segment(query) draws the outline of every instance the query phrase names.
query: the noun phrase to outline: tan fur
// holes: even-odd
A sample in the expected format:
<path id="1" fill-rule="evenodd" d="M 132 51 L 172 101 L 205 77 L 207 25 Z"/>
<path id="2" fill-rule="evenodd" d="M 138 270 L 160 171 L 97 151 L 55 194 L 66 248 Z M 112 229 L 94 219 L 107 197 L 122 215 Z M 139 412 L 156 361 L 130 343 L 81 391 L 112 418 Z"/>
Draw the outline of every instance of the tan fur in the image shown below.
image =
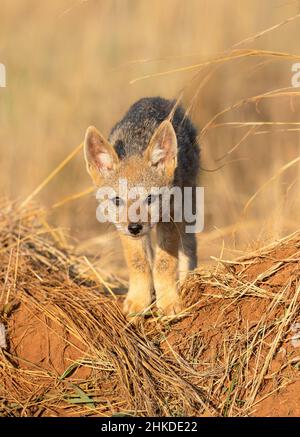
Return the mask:
<path id="1" fill-rule="evenodd" d="M 127 264 L 129 269 L 130 283 L 128 293 L 124 305 L 123 310 L 126 315 L 139 313 L 147 309 L 151 305 L 153 298 L 153 284 L 150 260 L 148 259 L 146 246 L 150 245 L 149 236 L 146 236 L 138 240 L 134 240 L 121 234 L 121 239 Z"/>

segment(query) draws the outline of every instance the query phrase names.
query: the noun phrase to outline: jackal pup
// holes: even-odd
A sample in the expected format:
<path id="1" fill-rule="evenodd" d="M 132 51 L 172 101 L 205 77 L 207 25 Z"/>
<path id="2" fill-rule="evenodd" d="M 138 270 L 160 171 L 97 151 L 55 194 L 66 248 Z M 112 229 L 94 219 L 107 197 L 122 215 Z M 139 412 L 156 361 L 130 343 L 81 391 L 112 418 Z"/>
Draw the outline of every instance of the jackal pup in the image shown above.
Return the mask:
<path id="1" fill-rule="evenodd" d="M 174 206 L 172 202 L 169 212 L 169 220 L 162 220 L 162 211 L 161 196 L 153 193 L 153 188 L 191 187 L 195 190 L 199 164 L 199 149 L 196 130 L 180 106 L 175 107 L 175 102 L 158 97 L 153 98 L 143 98 L 132 105 L 124 117 L 112 129 L 108 141 L 93 126 L 87 129 L 84 145 L 85 158 L 88 172 L 97 188 L 110 186 L 115 194 L 109 200 L 114 211 L 127 211 L 134 200 L 120 192 L 120 180 L 126 181 L 128 190 L 142 188 L 144 193 L 139 205 L 138 210 L 143 218 L 132 221 L 127 213 L 118 215 L 118 221 L 111 217 L 119 232 L 129 270 L 130 280 L 129 290 L 123 308 L 125 314 L 141 312 L 151 305 L 155 290 L 157 306 L 168 316 L 180 311 L 180 301 L 177 291 L 177 279 L 182 280 L 187 272 L 197 266 L 195 233 L 186 233 L 185 222 L 173 222 Z M 153 258 L 150 234 L 150 230 L 156 224 L 156 251 Z M 159 210 L 158 220 L 151 221 L 150 212 L 155 208 Z"/>

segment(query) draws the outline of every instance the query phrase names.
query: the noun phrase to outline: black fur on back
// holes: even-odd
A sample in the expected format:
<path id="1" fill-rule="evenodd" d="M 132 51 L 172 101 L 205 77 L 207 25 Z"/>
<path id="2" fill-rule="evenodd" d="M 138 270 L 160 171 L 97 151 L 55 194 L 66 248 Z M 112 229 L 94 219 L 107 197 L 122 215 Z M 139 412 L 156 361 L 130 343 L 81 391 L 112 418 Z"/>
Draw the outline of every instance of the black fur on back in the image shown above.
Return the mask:
<path id="1" fill-rule="evenodd" d="M 153 134 L 161 122 L 168 118 L 176 102 L 159 97 L 147 97 L 139 100 L 131 106 L 124 116 L 113 128 L 109 137 L 109 141 L 114 147 L 120 159 L 125 159 L 130 156 L 135 155 L 141 155 L 147 147 Z M 177 172 L 180 179 L 193 181 L 198 171 L 200 150 L 197 141 L 197 132 L 190 119 L 185 116 L 184 109 L 179 105 L 175 110 L 171 121 L 177 137 L 178 145 L 178 168 Z"/>

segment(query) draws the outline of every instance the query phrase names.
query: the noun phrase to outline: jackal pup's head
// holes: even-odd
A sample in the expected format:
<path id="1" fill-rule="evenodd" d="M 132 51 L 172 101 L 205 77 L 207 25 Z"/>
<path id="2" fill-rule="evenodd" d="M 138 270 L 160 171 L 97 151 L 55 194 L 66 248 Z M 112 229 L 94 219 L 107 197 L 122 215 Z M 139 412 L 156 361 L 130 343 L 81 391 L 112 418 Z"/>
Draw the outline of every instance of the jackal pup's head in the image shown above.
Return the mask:
<path id="1" fill-rule="evenodd" d="M 171 187 L 174 179 L 174 174 L 177 164 L 177 138 L 173 127 L 170 121 L 164 120 L 159 126 L 154 133 L 146 149 L 140 153 L 119 158 L 114 147 L 102 136 L 96 128 L 92 126 L 87 129 L 84 144 L 84 152 L 88 172 L 97 188 L 97 197 L 100 202 L 97 211 L 98 220 L 104 221 L 102 217 L 115 224 L 118 230 L 125 234 L 136 238 L 147 234 L 154 225 L 162 218 L 163 208 L 168 208 L 162 200 L 163 193 Z"/>

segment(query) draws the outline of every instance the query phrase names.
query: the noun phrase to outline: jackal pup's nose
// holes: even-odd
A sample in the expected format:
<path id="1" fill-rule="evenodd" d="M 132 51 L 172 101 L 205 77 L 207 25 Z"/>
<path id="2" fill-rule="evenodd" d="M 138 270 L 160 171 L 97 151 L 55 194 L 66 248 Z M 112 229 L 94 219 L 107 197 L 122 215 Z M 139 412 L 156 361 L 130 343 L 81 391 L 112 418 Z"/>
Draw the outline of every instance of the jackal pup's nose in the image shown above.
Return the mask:
<path id="1" fill-rule="evenodd" d="M 131 234 L 135 235 L 139 234 L 143 227 L 142 224 L 138 223 L 131 223 L 128 225 L 128 229 Z"/>

